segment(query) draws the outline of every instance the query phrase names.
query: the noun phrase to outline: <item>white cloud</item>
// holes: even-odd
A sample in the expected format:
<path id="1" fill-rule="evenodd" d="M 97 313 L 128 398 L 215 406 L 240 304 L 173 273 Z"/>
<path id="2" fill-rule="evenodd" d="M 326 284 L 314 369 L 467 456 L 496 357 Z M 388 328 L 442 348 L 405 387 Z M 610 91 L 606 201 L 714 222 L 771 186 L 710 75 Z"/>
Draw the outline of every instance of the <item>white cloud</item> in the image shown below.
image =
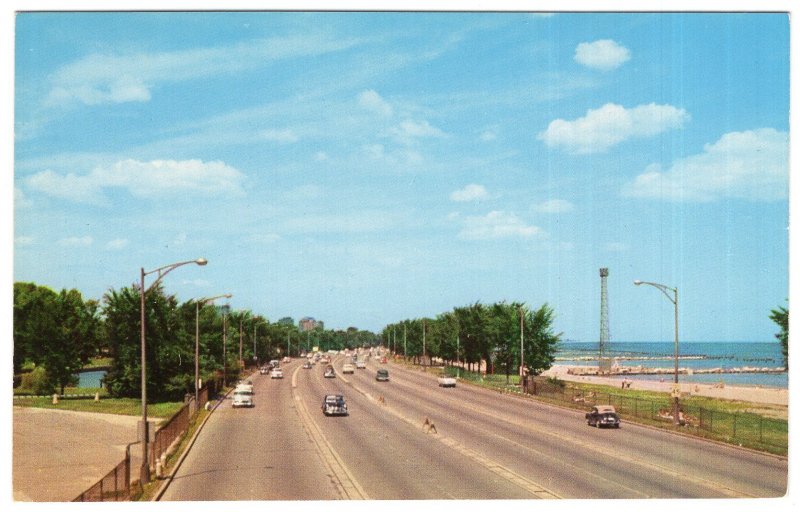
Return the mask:
<path id="1" fill-rule="evenodd" d="M 128 239 L 119 238 L 106 242 L 105 249 L 108 250 L 119 250 L 123 249 L 129 245 L 130 241 Z"/>
<path id="2" fill-rule="evenodd" d="M 14 191 L 14 204 L 15 208 L 29 208 L 33 206 L 33 202 L 28 198 L 26 196 L 24 192 L 15 186 Z"/>
<path id="3" fill-rule="evenodd" d="M 574 205 L 569 201 L 561 199 L 551 199 L 534 205 L 533 207 L 534 211 L 545 213 L 566 213 L 574 210 Z"/>
<path id="4" fill-rule="evenodd" d="M 320 151 L 315 153 L 315 160 L 319 162 L 328 161 L 329 157 L 327 153 L 322 151 Z"/>
<path id="5" fill-rule="evenodd" d="M 496 131 L 492 130 L 487 130 L 483 132 L 482 132 L 479 137 L 481 141 L 488 142 L 493 141 L 497 139 L 497 135 Z"/>
<path id="6" fill-rule="evenodd" d="M 393 113 L 393 107 L 387 102 L 374 90 L 366 90 L 358 95 L 358 105 L 367 110 L 378 114 L 384 117 L 390 117 Z"/>
<path id="7" fill-rule="evenodd" d="M 603 152 L 628 139 L 654 136 L 667 130 L 680 128 L 690 117 L 686 111 L 670 105 L 658 105 L 654 104 L 642 105 L 629 109 L 609 102 L 596 110 L 589 110 L 584 117 L 571 121 L 557 119 L 551 122 L 546 130 L 538 134 L 538 138 L 551 147 L 558 147 L 569 152 L 580 154 Z"/>
<path id="8" fill-rule="evenodd" d="M 438 137 L 442 137 L 446 134 L 441 130 L 433 126 L 426 120 L 421 121 L 405 120 L 397 126 L 390 129 L 390 133 L 396 137 L 401 142 L 405 144 L 410 144 L 421 138 Z"/>
<path id="9" fill-rule="evenodd" d="M 93 244 L 93 240 L 91 236 L 85 236 L 81 237 L 69 237 L 58 240 L 58 245 L 65 247 L 87 247 Z"/>
<path id="10" fill-rule="evenodd" d="M 669 169 L 663 171 L 658 163 L 651 165 L 633 181 L 624 186 L 622 192 L 624 196 L 661 199 L 675 201 L 693 201 L 704 202 L 726 197 L 760 201 L 784 200 L 788 194 L 789 166 L 789 143 L 788 134 L 771 128 L 765 128 L 750 131 L 726 133 L 715 143 L 705 145 L 703 152 L 674 162 Z"/>
<path id="11" fill-rule="evenodd" d="M 487 198 L 488 194 L 486 190 L 482 185 L 474 184 L 469 184 L 462 189 L 454 191 L 450 195 L 450 199 L 454 201 L 464 202 L 469 201 L 475 201 Z"/>
<path id="12" fill-rule="evenodd" d="M 34 237 L 28 236 L 17 236 L 19 237 L 15 237 L 14 242 L 15 245 L 20 247 L 33 245 L 34 241 L 35 241 Z"/>
<path id="13" fill-rule="evenodd" d="M 580 43 L 576 48 L 574 59 L 577 62 L 587 67 L 604 71 L 612 70 L 617 68 L 630 59 L 630 51 L 613 40 L 600 40 L 589 43 Z"/>
<path id="14" fill-rule="evenodd" d="M 60 175 L 50 170 L 43 171 L 28 178 L 25 182 L 30 188 L 51 196 L 84 203 L 106 204 L 105 190 L 115 188 L 125 189 L 136 197 L 170 196 L 178 194 L 195 194 L 203 196 L 237 196 L 243 193 L 241 186 L 244 177 L 242 173 L 220 161 L 204 162 L 200 160 L 156 160 L 144 162 L 129 159 L 118 162 L 110 166 L 96 168 L 84 175 L 71 174 Z"/>
<path id="15" fill-rule="evenodd" d="M 283 144 L 289 144 L 297 142 L 300 138 L 290 129 L 277 130 L 275 129 L 269 129 L 261 132 L 262 137 L 266 140 Z"/>
<path id="16" fill-rule="evenodd" d="M 608 252 L 625 252 L 629 249 L 629 245 L 624 243 L 618 242 L 609 242 L 604 245 L 605 250 Z"/>
<path id="17" fill-rule="evenodd" d="M 459 238 L 471 240 L 484 240 L 515 237 L 528 238 L 542 233 L 541 229 L 535 226 L 528 225 L 521 219 L 514 214 L 501 211 L 493 211 L 484 216 L 470 216 L 465 218 L 462 230 L 459 234 Z"/>
<path id="18" fill-rule="evenodd" d="M 277 60 L 294 57 L 322 55 L 350 48 L 362 43 L 358 39 L 336 38 L 305 34 L 301 36 L 278 37 L 267 39 L 256 39 L 226 46 L 179 51 L 154 53 L 118 54 L 91 54 L 58 69 L 51 75 L 50 91 L 45 102 L 49 107 L 77 103 L 89 105 L 150 101 L 151 91 L 159 84 L 216 76 L 241 70 L 259 68 Z"/>

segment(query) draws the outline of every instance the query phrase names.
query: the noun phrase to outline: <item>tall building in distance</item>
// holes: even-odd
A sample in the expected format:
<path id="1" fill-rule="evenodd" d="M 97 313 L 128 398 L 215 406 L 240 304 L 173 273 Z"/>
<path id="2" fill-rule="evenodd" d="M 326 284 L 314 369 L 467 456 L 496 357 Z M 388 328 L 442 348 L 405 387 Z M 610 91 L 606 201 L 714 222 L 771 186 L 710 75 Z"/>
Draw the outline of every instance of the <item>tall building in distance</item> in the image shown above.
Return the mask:
<path id="1" fill-rule="evenodd" d="M 315 320 L 313 317 L 304 317 L 299 321 L 298 325 L 301 332 L 311 331 L 317 328 L 322 328 L 324 322 Z"/>
<path id="2" fill-rule="evenodd" d="M 610 340 L 608 308 L 608 301 L 607 280 L 609 273 L 608 268 L 600 268 L 601 288 L 600 321 L 600 335 L 598 347 L 598 368 L 600 373 L 610 373 L 611 367 L 611 360 L 608 355 L 608 344 Z"/>

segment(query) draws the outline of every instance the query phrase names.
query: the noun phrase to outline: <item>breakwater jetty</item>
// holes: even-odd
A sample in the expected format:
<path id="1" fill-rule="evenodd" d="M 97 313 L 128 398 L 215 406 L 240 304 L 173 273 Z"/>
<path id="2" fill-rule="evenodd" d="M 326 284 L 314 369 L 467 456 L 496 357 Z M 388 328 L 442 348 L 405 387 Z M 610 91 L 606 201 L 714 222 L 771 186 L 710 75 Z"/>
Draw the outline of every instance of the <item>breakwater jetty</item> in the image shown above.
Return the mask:
<path id="1" fill-rule="evenodd" d="M 676 372 L 674 368 L 659 368 L 640 366 L 612 366 L 610 370 L 601 372 L 598 366 L 572 366 L 567 369 L 567 373 L 571 375 L 587 376 L 606 375 L 672 375 Z M 768 373 L 782 373 L 787 370 L 782 367 L 764 367 L 745 366 L 728 368 L 723 367 L 707 368 L 679 368 L 677 373 L 685 375 L 714 374 Z"/>

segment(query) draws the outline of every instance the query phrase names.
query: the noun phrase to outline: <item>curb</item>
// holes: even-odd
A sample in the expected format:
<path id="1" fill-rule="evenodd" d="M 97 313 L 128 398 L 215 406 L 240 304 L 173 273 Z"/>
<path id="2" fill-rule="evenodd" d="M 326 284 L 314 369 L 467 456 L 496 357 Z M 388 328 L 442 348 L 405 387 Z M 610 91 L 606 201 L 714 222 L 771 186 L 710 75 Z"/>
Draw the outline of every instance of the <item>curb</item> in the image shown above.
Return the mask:
<path id="1" fill-rule="evenodd" d="M 234 388 L 232 388 L 225 393 L 222 399 L 216 401 L 215 405 L 210 409 L 208 414 L 197 428 L 192 437 L 187 444 L 178 460 L 166 476 L 162 479 L 162 484 L 159 489 L 149 501 L 159 501 L 168 488 L 172 481 L 176 472 L 179 470 L 202 430 L 205 424 L 211 417 L 213 413 L 219 406 L 232 392 Z M 245 378 L 251 378 L 252 374 Z"/>

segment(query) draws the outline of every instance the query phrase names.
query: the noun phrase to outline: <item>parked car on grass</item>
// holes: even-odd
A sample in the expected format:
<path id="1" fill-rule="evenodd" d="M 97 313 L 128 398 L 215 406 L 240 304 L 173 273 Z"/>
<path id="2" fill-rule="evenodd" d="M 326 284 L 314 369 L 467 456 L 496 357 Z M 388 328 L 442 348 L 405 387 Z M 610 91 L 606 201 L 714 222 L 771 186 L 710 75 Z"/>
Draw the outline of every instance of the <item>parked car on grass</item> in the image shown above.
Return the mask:
<path id="1" fill-rule="evenodd" d="M 609 427 L 620 428 L 620 418 L 614 407 L 610 405 L 595 405 L 590 412 L 586 413 L 585 417 L 589 426 L 594 426 L 598 428 L 603 427 Z"/>

